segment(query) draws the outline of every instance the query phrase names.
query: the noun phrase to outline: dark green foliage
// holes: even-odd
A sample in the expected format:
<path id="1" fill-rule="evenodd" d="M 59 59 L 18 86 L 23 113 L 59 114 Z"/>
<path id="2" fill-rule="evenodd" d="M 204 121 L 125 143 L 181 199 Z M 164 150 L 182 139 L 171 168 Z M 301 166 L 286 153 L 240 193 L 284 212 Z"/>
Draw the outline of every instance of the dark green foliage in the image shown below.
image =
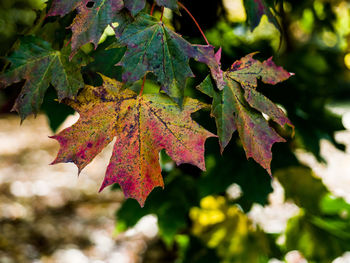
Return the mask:
<path id="1" fill-rule="evenodd" d="M 165 187 L 169 190 L 165 193 L 159 188 L 155 189 L 151 194 L 147 200 L 144 207 L 140 208 L 139 204 L 134 200 L 127 200 L 121 209 L 117 213 L 117 227 L 119 231 L 124 230 L 128 227 L 135 225 L 138 220 L 143 216 L 149 214 L 155 214 L 158 216 L 160 233 L 163 239 L 169 244 L 173 242 L 176 234 L 186 229 L 188 220 L 188 212 L 190 208 L 198 204 L 199 200 L 199 196 L 195 180 L 189 175 L 180 174 L 180 171 L 175 171 L 165 177 Z M 179 195 L 179 189 L 181 189 L 181 195 Z M 168 200 L 167 202 L 163 202 L 163 200 Z"/>
<path id="2" fill-rule="evenodd" d="M 19 96 L 13 109 L 18 112 L 23 120 L 31 113 L 38 113 L 46 91 L 50 83 L 54 86 L 57 92 L 59 101 L 68 97 L 72 98 L 77 94 L 78 90 L 84 87 L 84 83 L 79 68 L 75 65 L 85 65 L 89 59 L 82 54 L 78 54 L 73 61 L 69 61 L 70 46 L 66 46 L 60 51 L 52 49 L 50 43 L 38 38 L 28 36 L 22 38 L 20 47 L 8 58 L 11 63 L 11 67 L 4 74 L 0 75 L 0 82 L 7 83 L 14 83 L 25 79 L 26 81 L 21 93 Z"/>
<path id="3" fill-rule="evenodd" d="M 59 127 L 64 121 L 67 117 L 69 115 L 74 114 L 75 111 L 71 108 L 64 104 L 58 102 L 57 94 L 52 86 L 50 86 L 47 91 L 42 105 L 41 108 L 45 113 L 48 119 L 50 127 L 54 133 L 55 132 L 56 132 Z"/>
<path id="4" fill-rule="evenodd" d="M 192 72 L 188 64 L 189 59 L 192 55 L 193 49 L 190 43 L 186 41 L 174 32 L 168 28 L 162 23 L 148 15 L 142 14 L 135 18 L 134 22 L 127 27 L 119 41 L 128 46 L 127 52 L 119 64 L 124 67 L 123 77 L 123 81 L 127 83 L 131 83 L 140 79 L 148 72 L 153 72 L 157 77 L 158 82 L 160 83 L 162 88 L 173 100 L 181 105 L 183 100 L 186 79 L 193 76 Z"/>

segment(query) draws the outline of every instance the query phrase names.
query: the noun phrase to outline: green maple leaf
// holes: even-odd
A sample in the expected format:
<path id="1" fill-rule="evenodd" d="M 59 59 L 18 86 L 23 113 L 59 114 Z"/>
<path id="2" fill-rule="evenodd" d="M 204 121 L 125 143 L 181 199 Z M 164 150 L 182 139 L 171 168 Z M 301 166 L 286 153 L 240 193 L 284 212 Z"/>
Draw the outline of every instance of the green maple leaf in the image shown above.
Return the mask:
<path id="1" fill-rule="evenodd" d="M 217 131 L 222 152 L 231 139 L 233 132 L 237 130 L 241 139 L 247 158 L 251 157 L 271 174 L 270 165 L 272 158 L 271 148 L 274 143 L 286 141 L 271 127 L 261 113 L 264 113 L 281 126 L 287 125 L 294 127 L 283 111 L 267 98 L 256 90 L 258 77 L 264 82 L 270 84 L 275 84 L 289 78 L 292 74 L 277 66 L 273 62 L 271 58 L 262 63 L 252 58 L 254 54 L 250 54 L 240 60 L 235 62 L 229 70 L 223 73 L 223 78 L 226 84 L 219 88 L 223 90 L 216 90 L 209 75 L 199 87 L 202 92 L 213 98 L 212 111 L 212 116 L 216 118 Z"/>
<path id="2" fill-rule="evenodd" d="M 167 95 L 157 94 L 147 94 L 139 97 L 132 90 L 122 89 L 122 83 L 103 76 L 104 84 L 100 87 L 87 86 L 78 96 L 76 101 L 65 101 L 81 115 L 77 123 L 52 137 L 60 143 L 60 149 L 56 159 L 53 163 L 72 162 L 76 164 L 80 171 L 109 143 L 116 137 L 113 153 L 109 163 L 103 183 L 100 190 L 111 184 L 120 183 L 126 197 L 134 198 L 143 206 L 148 195 L 154 187 L 163 186 L 163 182 L 159 160 L 159 151 L 164 148 L 167 153 L 178 165 L 182 163 L 189 163 L 197 166 L 205 171 L 204 154 L 204 144 L 207 138 L 215 136 L 201 127 L 191 119 L 191 114 L 206 105 L 194 99 L 185 98 L 182 111 Z"/>
<path id="3" fill-rule="evenodd" d="M 21 92 L 15 103 L 13 110 L 17 111 L 23 120 L 32 113 L 36 114 L 40 109 L 45 93 L 51 83 L 54 86 L 58 94 L 58 99 L 61 100 L 64 98 L 72 98 L 77 94 L 78 90 L 84 87 L 83 79 L 80 70 L 80 66 L 85 65 L 88 60 L 84 55 L 80 53 L 70 62 L 69 59 L 70 47 L 66 46 L 60 51 L 54 50 L 49 43 L 41 39 L 31 36 L 21 38 L 20 47 L 8 59 L 11 63 L 10 67 L 4 74 L 0 75 L 0 82 L 6 86 L 24 79 L 26 80 Z"/>
<path id="4" fill-rule="evenodd" d="M 259 24 L 263 15 L 266 15 L 269 21 L 274 24 L 276 28 L 281 32 L 281 28 L 276 18 L 272 12 L 271 11 L 272 5 L 270 4 L 265 0 L 244 0 L 244 3 L 247 14 L 247 19 L 251 30 L 253 31 Z"/>
<path id="5" fill-rule="evenodd" d="M 188 77 L 194 77 L 189 65 L 189 59 L 193 58 L 199 61 L 207 64 L 211 62 L 206 53 L 211 51 L 212 47 L 208 46 L 192 45 L 177 34 L 168 28 L 161 22 L 146 14 L 141 14 L 135 18 L 134 22 L 126 27 L 120 39 L 121 43 L 127 46 L 127 50 L 119 65 L 123 66 L 124 70 L 122 77 L 124 82 L 131 83 L 140 79 L 150 71 L 156 76 L 158 81 L 161 85 L 162 90 L 166 92 L 174 101 L 181 105 L 182 103 L 185 85 Z"/>
<path id="6" fill-rule="evenodd" d="M 117 35 L 123 30 L 126 24 L 130 22 L 130 18 L 122 11 L 124 4 L 122 0 L 105 0 L 83 1 L 74 1 L 72 2 L 64 0 L 57 0 L 53 2 L 52 7 L 47 15 L 58 15 L 62 16 L 77 8 L 78 13 L 70 27 L 72 31 L 72 54 L 74 55 L 79 47 L 87 43 L 93 43 L 96 48 L 105 28 L 113 23 L 117 23 L 119 24 L 115 31 Z M 93 3 L 92 6 L 86 4 L 88 3 Z"/>

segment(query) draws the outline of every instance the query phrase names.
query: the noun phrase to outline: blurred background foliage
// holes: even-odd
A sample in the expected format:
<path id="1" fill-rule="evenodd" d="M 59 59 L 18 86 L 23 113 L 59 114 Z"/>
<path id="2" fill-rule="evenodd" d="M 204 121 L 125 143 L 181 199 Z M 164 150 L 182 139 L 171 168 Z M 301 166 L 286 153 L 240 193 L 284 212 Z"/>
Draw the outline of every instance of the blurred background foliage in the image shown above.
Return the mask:
<path id="1" fill-rule="evenodd" d="M 174 262 L 179 263 L 212 262 L 268 262 L 273 258 L 283 261 L 288 252 L 297 250 L 310 262 L 330 262 L 350 249 L 350 205 L 343 198 L 333 196 L 311 169 L 300 162 L 295 153 L 298 148 L 313 154 L 320 163 L 324 161 L 320 153 L 320 139 L 327 139 L 340 150 L 345 150 L 344 146 L 335 141 L 334 133 L 344 129 L 341 118 L 332 111 L 332 105 L 344 105 L 350 102 L 350 2 L 342 0 L 321 0 L 267 1 L 276 17 L 276 22 L 264 15 L 259 21 L 246 11 L 245 6 L 250 1 L 234 0 L 192 0 L 183 2 L 196 18 L 206 34 L 210 43 L 223 49 L 223 69 L 227 68 L 236 60 L 250 52 L 259 51 L 260 60 L 273 56 L 277 64 L 296 74 L 293 78 L 276 86 L 269 86 L 259 83 L 259 90 L 284 109 L 295 126 L 295 137 L 288 131 L 278 130 L 288 141 L 284 144 L 278 144 L 273 147 L 272 178 L 252 160 L 247 160 L 236 133 L 221 157 L 217 142 L 213 138 L 206 143 L 206 157 L 207 171 L 203 172 L 190 165 L 175 166 L 171 159 L 162 151 L 161 160 L 166 190 L 155 189 L 147 200 L 144 208 L 140 208 L 135 200 L 126 200 L 116 214 L 116 232 L 120 233 L 135 225 L 144 215 L 153 214 L 157 216 L 160 236 L 156 247 L 160 256 L 150 260 L 146 251 L 144 262 Z M 16 47 L 20 35 L 35 34 L 51 42 L 59 49 L 70 36 L 69 24 L 74 16 L 68 15 L 61 19 L 51 18 L 44 20 L 48 3 L 44 0 L 0 0 L 0 53 L 3 68 L 7 66 L 5 57 Z M 285 198 L 299 206 L 299 213 L 289 220 L 286 231 L 277 233 L 268 233 L 252 222 L 247 215 L 254 204 L 267 205 L 273 179 L 279 181 L 285 192 Z M 120 59 L 125 49 L 116 48 L 104 49 L 110 46 L 113 36 L 111 29 L 106 29 L 100 45 L 95 51 L 89 44 L 83 47 L 83 51 L 90 54 L 95 60 L 83 69 L 85 83 L 97 85 L 101 81 L 95 71 L 120 80 L 121 69 L 114 66 Z M 197 29 L 186 13 L 179 16 L 166 10 L 165 21 L 192 43 L 204 43 Z M 54 131 L 73 110 L 57 103 L 54 91 L 50 89 L 46 96 L 43 108 Z M 190 61 L 196 78 L 189 80 L 186 94 L 210 102 L 208 98 L 199 93 L 195 88 L 209 72 L 203 65 Z M 2 112 L 9 111 L 19 90 L 20 83 L 1 91 L 0 106 Z M 215 132 L 215 124 L 207 112 L 195 113 L 194 118 L 209 130 Z M 155 84 L 149 80 L 145 88 L 152 90 Z"/>

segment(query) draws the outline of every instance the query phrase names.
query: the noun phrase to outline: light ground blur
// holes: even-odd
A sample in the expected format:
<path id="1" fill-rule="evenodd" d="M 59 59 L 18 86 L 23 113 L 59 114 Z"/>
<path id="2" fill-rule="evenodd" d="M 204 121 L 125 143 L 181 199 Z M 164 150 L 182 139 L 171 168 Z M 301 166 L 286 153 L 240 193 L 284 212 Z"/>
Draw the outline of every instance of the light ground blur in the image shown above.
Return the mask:
<path id="1" fill-rule="evenodd" d="M 146 217 L 133 229 L 119 236 L 115 235 L 115 212 L 120 206 L 124 195 L 119 191 L 111 191 L 107 189 L 99 194 L 98 192 L 111 151 L 111 145 L 107 148 L 77 177 L 77 168 L 72 164 L 65 164 L 49 165 L 54 159 L 59 147 L 55 140 L 48 138 L 52 133 L 48 126 L 45 116 L 39 115 L 36 119 L 30 118 L 21 125 L 18 116 L 12 115 L 0 117 L 0 228 L 0 263 L 30 262 L 41 263 L 90 263 L 113 262 L 124 263 L 139 262 L 149 240 L 153 239 L 157 232 L 156 218 L 152 216 Z M 68 126 L 77 119 L 77 115 L 69 118 L 63 125 Z"/>
<path id="2" fill-rule="evenodd" d="M 3 248 L 0 252 L 0 263 L 24 262 L 61 263 L 69 262 L 82 263 L 93 263 L 110 262 L 127 263 L 142 262 L 142 256 L 149 243 L 153 241 L 158 231 L 155 216 L 146 216 L 133 228 L 122 234 L 115 235 L 115 213 L 123 200 L 123 194 L 119 191 L 104 190 L 101 194 L 97 194 L 111 153 L 111 144 L 87 167 L 77 177 L 77 168 L 72 164 L 48 165 L 55 157 L 59 147 L 56 141 L 47 137 L 53 134 L 48 126 L 46 117 L 42 115 L 26 120 L 20 127 L 19 118 L 13 114 L 0 117 L 0 191 L 0 241 Z M 342 152 L 326 141 L 321 142 L 322 155 L 327 160 L 327 164 L 319 164 L 312 155 L 301 151 L 297 153 L 300 159 L 314 169 L 334 195 L 343 197 L 350 202 L 350 130 L 339 132 L 336 136 L 337 140 L 347 145 L 347 152 Z M 255 205 L 248 215 L 267 232 L 278 233 L 284 230 L 287 220 L 299 211 L 293 203 L 285 202 L 283 188 L 275 180 L 274 191 L 270 196 L 270 204 L 265 207 Z M 297 251 L 292 251 L 286 257 L 289 263 L 299 263 L 306 262 Z M 344 116 L 343 120 L 346 127 L 350 127 L 350 110 L 346 108 L 337 108 Z M 68 118 L 61 128 L 69 126 L 77 120 L 78 116 L 76 115 Z M 342 258 L 336 259 L 334 263 L 350 262 L 349 252 Z M 275 259 L 270 263 L 277 263 Z"/>

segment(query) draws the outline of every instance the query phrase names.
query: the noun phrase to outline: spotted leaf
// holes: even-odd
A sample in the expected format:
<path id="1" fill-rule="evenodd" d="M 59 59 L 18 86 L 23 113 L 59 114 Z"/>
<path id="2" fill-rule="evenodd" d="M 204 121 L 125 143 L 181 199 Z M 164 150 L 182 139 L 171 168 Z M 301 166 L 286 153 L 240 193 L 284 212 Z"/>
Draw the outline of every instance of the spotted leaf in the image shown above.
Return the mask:
<path id="1" fill-rule="evenodd" d="M 10 67 L 4 74 L 0 75 L 0 82 L 6 86 L 12 83 L 18 82 L 22 80 L 26 80 L 21 92 L 15 103 L 13 109 L 17 111 L 20 115 L 22 120 L 32 113 L 36 114 L 39 110 L 43 100 L 46 91 L 51 83 L 57 91 L 59 100 L 68 97 L 72 98 L 77 94 L 78 90 L 84 87 L 83 79 L 80 70 L 81 66 L 86 64 L 88 59 L 80 52 L 71 63 L 69 60 L 70 47 L 66 46 L 60 51 L 54 50 L 49 43 L 41 39 L 32 36 L 22 37 L 19 49 L 14 52 L 8 59 L 11 63 Z"/>
<path id="2" fill-rule="evenodd" d="M 237 130 L 246 153 L 247 158 L 251 157 L 271 174 L 270 165 L 272 158 L 272 154 L 271 149 L 274 143 L 286 141 L 269 125 L 267 120 L 262 116 L 263 112 L 282 127 L 286 124 L 294 128 L 289 119 L 285 116 L 284 112 L 271 101 L 255 89 L 257 85 L 257 78 L 260 77 L 265 83 L 274 84 L 289 78 L 292 74 L 277 66 L 270 59 L 262 63 L 252 59 L 252 53 L 242 59 L 235 62 L 229 70 L 224 73 L 223 77 L 225 84 L 222 90 L 216 90 L 209 75 L 198 88 L 204 93 L 213 98 L 212 109 L 212 116 L 215 117 L 217 129 L 221 150 L 222 152 L 231 139 L 233 132 Z"/>
<path id="3" fill-rule="evenodd" d="M 202 62 L 209 63 L 209 60 L 203 56 L 204 46 L 192 45 L 170 29 L 166 27 L 163 23 L 148 15 L 144 14 L 139 14 L 133 23 L 126 27 L 119 41 L 127 46 L 127 50 L 123 58 L 119 64 L 125 68 L 122 77 L 124 82 L 131 83 L 140 79 L 148 72 L 152 72 L 156 76 L 158 81 L 161 85 L 162 90 L 166 92 L 174 101 L 181 105 L 182 103 L 186 79 L 193 76 L 193 74 L 188 63 L 190 58 L 194 58 Z"/>
<path id="4" fill-rule="evenodd" d="M 202 128 L 191 119 L 191 114 L 206 105 L 194 99 L 185 98 L 182 111 L 167 95 L 157 94 L 147 94 L 139 97 L 131 90 L 121 88 L 121 83 L 103 76 L 104 82 L 103 86 L 97 87 L 87 86 L 79 95 L 76 101 L 68 101 L 67 103 L 80 113 L 80 118 L 77 123 L 52 137 L 60 143 L 60 148 L 57 158 L 53 163 L 74 162 L 81 171 L 115 136 L 116 138 L 112 156 L 100 191 L 109 185 L 116 183 L 120 184 L 126 197 L 135 198 L 142 207 L 148 195 L 154 187 L 163 186 L 163 182 L 159 160 L 159 151 L 165 149 L 167 153 L 178 165 L 182 163 L 189 163 L 197 166 L 201 169 L 205 170 L 204 155 L 204 144 L 206 139 L 214 135 Z"/>
<path id="5" fill-rule="evenodd" d="M 124 6 L 123 0 L 92 0 L 72 1 L 72 2 L 61 0 L 57 0 L 53 2 L 52 7 L 47 15 L 63 15 L 75 9 L 76 9 L 78 13 L 74 19 L 72 24 L 70 27 L 72 31 L 72 36 L 71 43 L 73 55 L 75 54 L 78 48 L 87 43 L 93 43 L 96 48 L 105 28 L 113 23 L 118 23 L 119 25 L 116 31 L 117 34 L 123 30 L 130 18 L 121 10 Z"/>

